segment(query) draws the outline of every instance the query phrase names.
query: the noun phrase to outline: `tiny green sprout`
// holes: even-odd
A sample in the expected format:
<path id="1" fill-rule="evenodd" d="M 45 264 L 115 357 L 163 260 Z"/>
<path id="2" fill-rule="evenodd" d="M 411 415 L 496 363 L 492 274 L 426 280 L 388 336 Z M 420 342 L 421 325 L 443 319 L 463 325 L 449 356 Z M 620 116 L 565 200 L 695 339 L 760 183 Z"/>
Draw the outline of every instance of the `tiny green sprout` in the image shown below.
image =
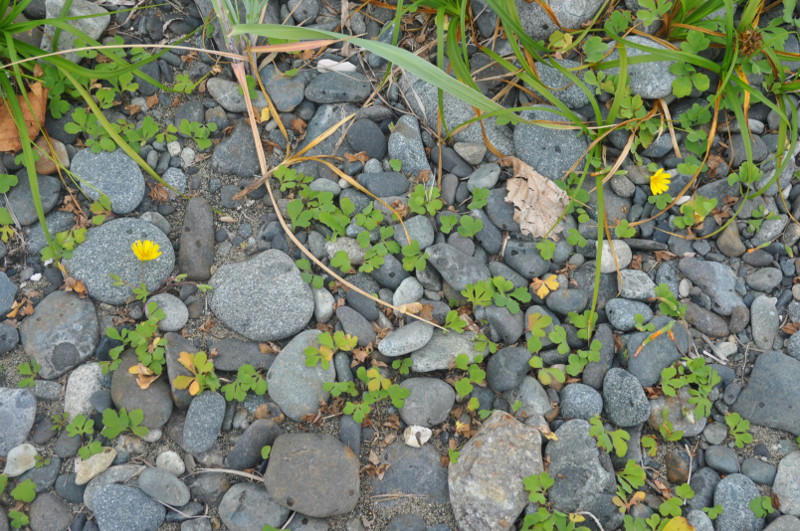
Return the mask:
<path id="1" fill-rule="evenodd" d="M 269 459 L 272 447 L 270 445 L 266 445 L 261 448 L 261 456 L 263 460 L 265 460 Z"/>
<path id="2" fill-rule="evenodd" d="M 725 421 L 730 431 L 730 434 L 734 437 L 735 443 L 738 448 L 742 448 L 747 444 L 752 443 L 753 439 L 752 435 L 749 432 L 750 424 L 749 420 L 744 419 L 737 413 L 729 413 L 725 415 Z"/>
<path id="3" fill-rule="evenodd" d="M 409 209 L 413 212 L 420 215 L 427 214 L 433 216 L 444 207 L 444 203 L 440 200 L 440 190 L 435 186 L 427 187 L 422 184 L 417 184 L 409 196 L 408 205 Z"/>
<path id="4" fill-rule="evenodd" d="M 683 438 L 684 432 L 680 430 L 676 430 L 671 422 L 668 418 L 668 408 L 664 407 L 662 411 L 662 421 L 659 427 L 659 431 L 665 441 L 672 442 L 676 442 Z"/>
<path id="5" fill-rule="evenodd" d="M 409 374 L 410 370 L 413 365 L 413 360 L 410 358 L 405 358 L 401 359 L 397 359 L 392 362 L 392 367 L 397 370 L 401 375 L 405 375 Z"/>
<path id="6" fill-rule="evenodd" d="M 477 410 L 480 406 L 480 403 L 477 397 L 471 397 L 467 404 L 467 408 L 469 411 L 473 411 Z"/>
<path id="7" fill-rule="evenodd" d="M 412 240 L 409 244 L 402 247 L 403 261 L 402 259 L 403 269 L 407 271 L 421 270 L 425 270 L 427 264 L 427 260 L 429 256 L 427 253 L 422 253 L 418 240 Z"/>
<path id="8" fill-rule="evenodd" d="M 776 511 L 769 496 L 761 496 L 755 498 L 750 501 L 749 508 L 757 518 L 763 518 Z"/>
<path id="9" fill-rule="evenodd" d="M 515 400 L 515 401 L 511 406 L 512 411 L 515 412 L 519 411 L 519 410 L 522 406 L 522 402 L 519 400 Z"/>
<path id="10" fill-rule="evenodd" d="M 331 267 L 335 267 L 339 269 L 342 273 L 350 273 L 353 269 L 349 257 L 345 251 L 339 249 L 334 255 L 331 259 L 330 262 Z"/>
<path id="11" fill-rule="evenodd" d="M 457 310 L 450 310 L 446 317 L 445 324 L 445 328 L 455 331 L 457 333 L 462 333 L 467 324 L 465 320 L 461 318 Z"/>
<path id="12" fill-rule="evenodd" d="M 478 210 L 486 206 L 490 192 L 490 190 L 483 188 L 475 188 L 472 192 L 472 199 L 467 208 L 470 210 Z"/>
<path id="13" fill-rule="evenodd" d="M 82 446 L 78 450 L 78 455 L 84 460 L 88 459 L 92 456 L 103 452 L 103 447 L 101 443 L 97 440 L 93 440 L 88 443 Z"/>
<path id="14" fill-rule="evenodd" d="M 237 370 L 237 376 L 235 380 L 222 386 L 221 390 L 224 394 L 227 401 L 237 400 L 238 402 L 242 402 L 246 399 L 248 391 L 251 391 L 257 395 L 261 396 L 267 392 L 268 386 L 264 377 L 259 374 L 251 364 L 244 364 Z"/>
<path id="15" fill-rule="evenodd" d="M 84 435 L 91 437 L 94 433 L 94 420 L 88 419 L 82 414 L 78 414 L 73 419 L 66 427 L 67 434 L 71 437 L 83 436 Z"/>
<path id="16" fill-rule="evenodd" d="M 712 507 L 707 507 L 701 508 L 712 520 L 716 519 L 719 515 L 723 513 L 723 507 L 719 504 Z"/>
<path id="17" fill-rule="evenodd" d="M 124 408 L 120 408 L 119 413 L 112 408 L 108 408 L 103 411 L 102 419 L 105 426 L 101 432 L 103 436 L 109 439 L 113 439 L 122 433 L 129 430 L 137 436 L 142 437 L 148 434 L 150 430 L 145 426 L 141 426 L 144 419 L 144 412 L 140 409 L 136 409 L 129 412 Z"/>
<path id="18" fill-rule="evenodd" d="M 654 323 L 644 323 L 644 316 L 638 313 L 634 315 L 634 320 L 636 329 L 642 332 L 652 332 L 654 329 Z"/>
<path id="19" fill-rule="evenodd" d="M 453 464 L 457 463 L 460 456 L 460 452 L 457 452 L 459 451 L 453 449 L 449 449 L 448 451 L 448 455 L 450 463 Z"/>
<path id="20" fill-rule="evenodd" d="M 549 239 L 545 238 L 536 244 L 536 248 L 540 253 L 541 257 L 545 260 L 551 260 L 554 255 L 556 247 L 556 243 Z"/>
<path id="21" fill-rule="evenodd" d="M 403 162 L 398 159 L 390 159 L 389 161 L 389 165 L 392 170 L 396 172 L 400 172 L 402 167 L 402 163 Z"/>
<path id="22" fill-rule="evenodd" d="M 18 387 L 22 388 L 34 386 L 34 381 L 35 377 L 41 369 L 41 366 L 33 359 L 29 362 L 25 362 L 18 365 L 17 369 L 20 376 L 25 376 L 18 382 Z"/>
<path id="23" fill-rule="evenodd" d="M 483 223 L 481 219 L 465 215 L 460 218 L 460 224 L 458 228 L 458 234 L 466 238 L 472 238 L 483 229 Z"/>
<path id="24" fill-rule="evenodd" d="M 644 451 L 651 457 L 655 457 L 657 453 L 658 448 L 658 444 L 656 438 L 651 435 L 644 435 L 641 439 L 641 444 Z"/>
<path id="25" fill-rule="evenodd" d="M 341 331 L 337 331 L 332 335 L 326 332 L 322 333 L 317 336 L 317 342 L 319 346 L 311 345 L 305 349 L 306 359 L 306 366 L 313 367 L 321 362 L 323 369 L 328 369 L 334 354 L 338 351 L 350 351 L 356 347 L 358 338 L 352 336 Z"/>
<path id="26" fill-rule="evenodd" d="M 459 217 L 453 214 L 444 215 L 439 218 L 440 224 L 440 231 L 446 234 L 450 234 L 455 227 L 459 221 Z"/>
<path id="27" fill-rule="evenodd" d="M 611 431 L 607 431 L 600 417 L 596 415 L 590 419 L 590 435 L 597 439 L 597 446 L 607 452 L 614 451 L 618 457 L 622 457 L 628 452 L 628 445 L 627 443 L 630 439 L 630 434 L 622 429 Z"/>
<path id="28" fill-rule="evenodd" d="M 523 478 L 523 484 L 525 489 L 529 494 L 529 502 L 542 505 L 547 505 L 546 491 L 555 484 L 555 480 L 545 471 L 537 475 L 533 475 Z"/>

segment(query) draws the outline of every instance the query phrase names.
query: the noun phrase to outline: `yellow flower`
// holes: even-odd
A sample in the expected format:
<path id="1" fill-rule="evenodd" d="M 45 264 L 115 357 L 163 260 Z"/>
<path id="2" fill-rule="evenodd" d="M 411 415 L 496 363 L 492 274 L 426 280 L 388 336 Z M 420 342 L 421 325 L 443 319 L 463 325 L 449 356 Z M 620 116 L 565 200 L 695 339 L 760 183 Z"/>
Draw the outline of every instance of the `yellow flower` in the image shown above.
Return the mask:
<path id="1" fill-rule="evenodd" d="M 671 178 L 671 175 L 665 172 L 663 168 L 659 168 L 650 178 L 650 187 L 653 195 L 660 195 L 668 190 Z"/>
<path id="2" fill-rule="evenodd" d="M 159 245 L 149 240 L 137 240 L 130 246 L 136 256 L 141 261 L 149 261 L 158 258 L 161 254 L 159 247 Z"/>

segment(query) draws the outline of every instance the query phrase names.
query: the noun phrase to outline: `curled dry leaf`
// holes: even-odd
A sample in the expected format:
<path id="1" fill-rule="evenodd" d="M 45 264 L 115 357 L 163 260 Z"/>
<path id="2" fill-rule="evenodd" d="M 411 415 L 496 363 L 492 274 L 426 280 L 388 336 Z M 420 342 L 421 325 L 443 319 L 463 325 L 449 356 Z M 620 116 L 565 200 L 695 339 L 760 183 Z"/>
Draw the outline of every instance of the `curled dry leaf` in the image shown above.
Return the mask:
<path id="1" fill-rule="evenodd" d="M 551 180 L 537 172 L 530 166 L 518 158 L 509 156 L 499 160 L 501 166 L 511 166 L 514 177 L 507 181 L 507 194 L 505 200 L 515 206 L 514 219 L 520 226 L 521 232 L 536 237 L 543 237 L 548 236 L 555 241 L 559 241 L 558 234 L 564 229 L 561 223 L 554 227 L 569 202 L 568 195 Z"/>
<path id="2" fill-rule="evenodd" d="M 39 128 L 44 124 L 48 90 L 39 82 L 30 84 L 30 89 L 27 95 L 30 107 L 23 96 L 18 94 L 17 99 L 21 108 L 28 136 L 33 139 L 39 135 Z M 0 106 L 0 151 L 7 152 L 18 152 L 22 147 L 20 136 L 12 116 L 8 102 L 4 102 Z"/>

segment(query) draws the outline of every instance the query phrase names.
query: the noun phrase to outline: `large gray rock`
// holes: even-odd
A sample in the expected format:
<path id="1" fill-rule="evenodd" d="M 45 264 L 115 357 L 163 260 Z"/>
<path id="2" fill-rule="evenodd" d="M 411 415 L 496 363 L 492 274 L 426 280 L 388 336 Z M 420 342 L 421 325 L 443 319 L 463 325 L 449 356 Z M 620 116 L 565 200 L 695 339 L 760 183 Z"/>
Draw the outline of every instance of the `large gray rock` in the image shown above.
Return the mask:
<path id="1" fill-rule="evenodd" d="M 96 40 L 101 36 L 111 21 L 111 17 L 104 8 L 87 0 L 73 0 L 66 16 L 77 17 L 69 22 L 75 29 Z M 46 19 L 61 17 L 62 12 L 66 0 L 45 0 L 45 7 Z M 71 32 L 61 31 L 57 45 L 59 50 L 71 49 L 76 47 L 76 38 Z M 47 25 L 42 39 L 41 48 L 47 51 L 53 51 L 53 38 L 56 31 L 55 26 Z M 62 56 L 71 62 L 78 63 L 81 59 L 76 52 L 70 52 Z"/>
<path id="2" fill-rule="evenodd" d="M 477 434 L 461 449 L 458 461 L 449 465 L 448 476 L 450 499 L 459 529 L 463 531 L 508 530 L 528 503 L 528 497 L 522 481 L 528 476 L 540 474 L 544 469 L 542 458 L 540 433 L 534 428 L 521 423 L 505 412 L 495 411 L 483 424 Z"/>
<path id="3" fill-rule="evenodd" d="M 358 458 L 350 448 L 328 434 L 294 433 L 279 436 L 274 442 L 264 480 L 270 496 L 283 506 L 307 515 L 322 518 L 347 513 L 354 509 L 358 501 L 360 493 L 359 464 Z"/>
<path id="4" fill-rule="evenodd" d="M 439 107 L 437 89 L 431 83 L 405 71 L 400 79 L 400 87 L 404 94 L 415 115 L 419 116 L 423 123 L 435 130 L 437 125 L 438 111 Z M 496 118 L 490 118 L 478 123 L 474 123 L 454 134 L 453 138 L 459 142 L 469 142 L 485 144 L 483 132 L 491 143 L 503 154 L 512 154 L 514 149 L 511 132 L 507 126 L 497 124 Z M 446 91 L 443 97 L 443 108 L 445 122 L 450 130 L 454 129 L 464 122 L 475 117 L 475 110 L 469 105 Z"/>
<path id="5" fill-rule="evenodd" d="M 401 418 L 409 425 L 419 425 L 429 427 L 433 427 L 447 420 L 451 409 L 455 401 L 456 393 L 450 385 L 443 381 L 436 378 L 410 378 L 403 381 L 401 386 L 409 390 L 410 394 L 405 400 L 404 404 L 400 411 Z"/>
<path id="6" fill-rule="evenodd" d="M 588 145 L 586 139 L 580 134 L 573 130 L 555 129 L 532 123 L 519 123 L 514 130 L 514 145 L 518 157 L 542 175 L 552 180 L 561 180 L 566 176 L 566 172 L 584 155 Z M 520 115 L 524 120 L 539 121 L 553 121 L 562 122 L 566 120 L 563 116 L 553 111 L 543 110 L 523 111 Z"/>
<path id="7" fill-rule="evenodd" d="M 547 41 L 552 33 L 561 28 L 569 28 L 574 29 L 581 28 L 583 24 L 591 20 L 603 4 L 602 0 L 545 0 L 558 22 L 553 21 L 549 14 L 536 2 L 527 3 L 519 0 L 515 2 L 519 13 L 520 21 L 525 32 L 534 39 Z"/>
<path id="8" fill-rule="evenodd" d="M 112 152 L 102 151 L 96 154 L 90 149 L 83 149 L 74 156 L 71 163 L 71 170 L 78 178 L 83 191 L 90 199 L 97 200 L 103 193 L 109 198 L 113 212 L 117 214 L 126 214 L 134 210 L 144 197 L 145 185 L 143 174 L 137 163 L 123 151 L 119 149 Z"/>
<path id="9" fill-rule="evenodd" d="M 589 435 L 590 425 L 586 420 L 576 419 L 567 421 L 555 431 L 558 440 L 549 441 L 545 450 L 545 458 L 549 463 L 548 472 L 554 480 L 554 485 L 548 490 L 548 498 L 555 509 L 564 512 L 573 512 L 579 510 L 588 510 L 598 516 L 600 504 L 610 502 L 610 495 L 615 492 L 615 475 L 608 455 L 597 448 L 596 441 Z M 613 529 L 617 526 L 610 526 L 605 522 L 604 527 Z"/>
<path id="10" fill-rule="evenodd" d="M 101 529 L 112 531 L 147 531 L 156 529 L 163 523 L 166 513 L 166 508 L 149 497 L 140 489 L 122 485 L 113 484 L 105 486 L 94 495 L 93 502 L 93 512 Z"/>
<path id="11" fill-rule="evenodd" d="M 717 529 L 729 531 L 761 531 L 764 526 L 764 519 L 756 517 L 749 507 L 750 502 L 760 495 L 758 488 L 748 477 L 742 474 L 731 474 L 722 479 L 717 485 L 714 494 L 714 504 L 722 506 L 723 511 L 716 519 L 715 524 Z"/>
<path id="12" fill-rule="evenodd" d="M 678 264 L 681 272 L 711 298 L 714 311 L 722 315 L 729 316 L 735 307 L 745 304 L 735 290 L 736 278 L 729 266 L 721 263 L 701 260 L 694 258 L 682 258 Z"/>
<path id="13" fill-rule="evenodd" d="M 800 403 L 800 388 L 796 385 L 800 378 L 800 362 L 780 352 L 770 351 L 761 354 L 757 357 L 747 385 L 731 408 L 743 417 L 756 424 L 787 431 L 800 436 L 800 417 L 796 413 L 796 404 Z"/>
<path id="14" fill-rule="evenodd" d="M 317 337 L 321 332 L 314 330 L 308 330 L 299 334 L 286 345 L 273 363 L 267 375 L 270 396 L 280 407 L 286 416 L 298 422 L 305 415 L 315 413 L 319 407 L 320 401 L 327 401 L 329 393 L 323 389 L 323 383 L 336 381 L 336 374 L 332 362 L 326 370 L 320 363 L 314 367 L 307 367 L 305 349 L 310 346 L 318 346 Z"/>
<path id="15" fill-rule="evenodd" d="M 83 282 L 90 296 L 97 301 L 120 306 L 133 297 L 132 287 L 137 287 L 143 282 L 150 292 L 157 290 L 172 272 L 175 262 L 175 255 L 170 239 L 159 229 L 150 223 L 134 218 L 119 218 L 107 222 L 100 226 L 88 230 L 85 241 L 74 250 L 72 258 L 62 261 L 67 271 L 73 278 Z M 151 240 L 159 246 L 161 254 L 158 258 L 144 262 L 139 261 L 131 249 L 131 245 L 138 240 Z M 111 274 L 119 276 L 126 284 L 120 286 L 115 286 Z"/>
<path id="16" fill-rule="evenodd" d="M 28 226 L 37 222 L 38 218 L 29 177 L 25 169 L 17 171 L 18 184 L 11 189 L 7 196 L 2 198 L 0 205 L 7 207 L 21 226 Z M 38 189 L 38 196 L 45 214 L 51 211 L 58 203 L 61 197 L 61 185 L 59 180 L 51 176 L 37 175 Z"/>
<path id="17" fill-rule="evenodd" d="M 209 282 L 213 288 L 208 304 L 216 316 L 228 327 L 254 341 L 274 341 L 292 336 L 304 328 L 314 313 L 314 301 L 311 289 L 302 279 L 299 271 L 290 257 L 280 250 L 268 250 L 245 262 L 224 265 L 219 268 Z"/>
<path id="18" fill-rule="evenodd" d="M 75 293 L 55 291 L 40 302 L 33 315 L 26 318 L 19 329 L 22 344 L 27 354 L 35 359 L 41 367 L 39 374 L 43 379 L 55 379 L 79 364 L 93 354 L 99 338 L 99 326 L 94 305 L 89 299 L 82 299 Z"/>

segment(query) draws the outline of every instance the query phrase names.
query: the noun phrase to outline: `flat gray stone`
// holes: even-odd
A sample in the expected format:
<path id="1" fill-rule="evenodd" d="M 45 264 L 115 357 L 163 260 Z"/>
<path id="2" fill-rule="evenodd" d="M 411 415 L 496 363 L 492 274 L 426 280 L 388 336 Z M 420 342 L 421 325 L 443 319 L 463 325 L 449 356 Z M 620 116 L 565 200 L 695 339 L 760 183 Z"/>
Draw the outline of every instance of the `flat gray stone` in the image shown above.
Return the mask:
<path id="1" fill-rule="evenodd" d="M 319 363 L 314 367 L 307 367 L 305 349 L 310 346 L 318 346 L 317 337 L 321 332 L 314 330 L 309 330 L 300 333 L 289 342 L 278 355 L 267 374 L 270 396 L 287 416 L 293 420 L 298 421 L 305 415 L 315 413 L 319 406 L 321 401 L 327 401 L 329 393 L 323 389 L 323 383 L 332 382 L 336 380 L 336 374 L 332 362 L 326 370 Z"/>
<path id="2" fill-rule="evenodd" d="M 391 332 L 383 339 L 378 344 L 378 349 L 383 356 L 392 357 L 402 356 L 423 348 L 431 339 L 433 334 L 433 327 L 426 323 L 415 320 L 402 327 Z"/>
<path id="3" fill-rule="evenodd" d="M 209 450 L 214 446 L 221 429 L 226 409 L 226 401 L 219 393 L 205 391 L 194 398 L 187 411 L 183 432 L 183 447 L 192 452 L 203 452 Z"/>
<path id="4" fill-rule="evenodd" d="M 303 281 L 295 264 L 283 251 L 268 250 L 245 262 L 222 265 L 209 282 L 213 288 L 209 301 L 209 306 L 216 316 L 228 327 L 254 341 L 271 341 L 283 339 L 294 335 L 305 327 L 313 315 L 314 303 L 311 288 Z M 244 307 L 249 311 L 243 312 Z"/>
<path id="5" fill-rule="evenodd" d="M 34 314 L 25 319 L 19 329 L 22 345 L 26 353 L 37 361 L 41 367 L 39 374 L 42 378 L 49 379 L 57 378 L 92 355 L 99 339 L 99 326 L 94 305 L 90 299 L 82 299 L 76 294 L 71 292 L 55 291 L 43 299 L 37 306 Z"/>
<path id="6" fill-rule="evenodd" d="M 145 186 L 143 174 L 137 163 L 124 152 L 118 149 L 112 152 L 103 151 L 95 154 L 91 149 L 83 149 L 74 156 L 71 163 L 71 171 L 81 180 L 80 184 L 84 192 L 90 199 L 97 200 L 104 193 L 111 202 L 112 211 L 117 214 L 127 214 L 134 210 L 139 204 L 144 196 Z"/>
<path id="7" fill-rule="evenodd" d="M 495 411 L 481 426 L 477 434 L 461 449 L 458 461 L 448 466 L 448 482 L 451 495 L 450 499 L 458 526 L 463 531 L 508 530 L 528 503 L 528 495 L 523 486 L 523 480 L 528 476 L 540 474 L 544 469 L 542 458 L 541 436 L 535 428 L 521 423 L 505 412 Z"/>
<path id="8" fill-rule="evenodd" d="M 409 390 L 410 394 L 405 400 L 404 406 L 400 408 L 400 416 L 406 424 L 433 427 L 447 420 L 451 409 L 455 402 L 456 394 L 452 387 L 444 381 L 434 378 L 410 378 L 403 381 L 401 386 Z"/>
<path id="9" fill-rule="evenodd" d="M 88 230 L 86 240 L 75 249 L 72 258 L 62 261 L 69 274 L 74 278 L 83 282 L 90 296 L 97 301 L 120 306 L 133 297 L 132 286 L 138 287 L 143 281 L 149 291 L 155 292 L 171 274 L 175 263 L 175 255 L 171 242 L 163 232 L 152 224 L 133 218 L 120 218 L 108 221 L 102 225 Z M 131 245 L 138 240 L 149 240 L 159 245 L 161 255 L 156 259 L 144 262 L 139 261 L 131 249 Z M 118 275 L 127 285 L 115 286 L 110 274 Z"/>
<path id="10" fill-rule="evenodd" d="M 238 483 L 230 488 L 225 494 L 219 506 L 220 517 L 227 528 L 245 531 L 261 531 L 264 525 L 275 527 L 281 526 L 287 519 L 291 511 L 283 507 L 274 500 L 263 486 L 250 483 Z"/>
<path id="11" fill-rule="evenodd" d="M 756 424 L 787 431 L 795 435 L 800 435 L 800 418 L 796 413 L 796 404 L 800 403 L 800 390 L 796 384 L 800 379 L 800 362 L 780 352 L 770 351 L 758 355 L 746 386 L 732 407 L 733 411 Z"/>
<path id="12" fill-rule="evenodd" d="M 114 484 L 110 484 L 98 491 L 93 498 L 93 512 L 101 529 L 111 531 L 150 531 L 156 529 L 163 523 L 166 513 L 166 508 L 149 497 L 142 490 L 132 487 Z"/>
<path id="13" fill-rule="evenodd" d="M 359 460 L 352 450 L 328 434 L 294 433 L 279 436 L 274 442 L 264 480 L 270 496 L 283 506 L 310 516 L 323 518 L 348 513 L 354 509 L 358 501 L 360 493 Z M 333 484 L 336 488 L 330 489 Z"/>

